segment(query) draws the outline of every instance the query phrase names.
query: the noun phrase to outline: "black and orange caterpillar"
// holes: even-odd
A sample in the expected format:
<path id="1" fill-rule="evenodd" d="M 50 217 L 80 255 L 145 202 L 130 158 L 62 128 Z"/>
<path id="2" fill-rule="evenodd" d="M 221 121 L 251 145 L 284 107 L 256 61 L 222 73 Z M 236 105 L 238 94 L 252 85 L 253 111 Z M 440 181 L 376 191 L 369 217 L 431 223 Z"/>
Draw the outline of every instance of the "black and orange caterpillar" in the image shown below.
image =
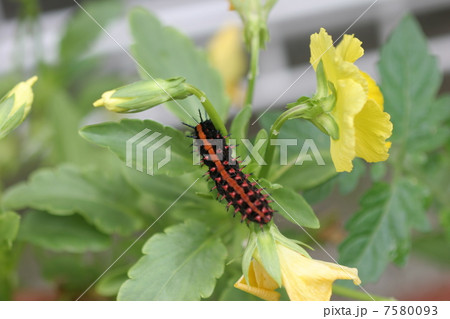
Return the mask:
<path id="1" fill-rule="evenodd" d="M 235 210 L 234 215 L 239 212 L 242 216 L 241 221 L 254 222 L 262 226 L 270 222 L 272 219 L 274 211 L 269 204 L 268 195 L 262 193 L 262 188 L 258 187 L 257 182 L 250 182 L 248 174 L 243 173 L 238 161 L 232 157 L 231 147 L 227 143 L 225 138 L 215 127 L 211 120 L 206 120 L 201 122 L 193 128 L 195 132 L 194 137 L 199 148 L 202 163 L 208 167 L 208 172 L 209 176 L 215 183 L 218 194 L 222 199 L 226 199 L 228 203 L 227 208 L 233 205 Z"/>

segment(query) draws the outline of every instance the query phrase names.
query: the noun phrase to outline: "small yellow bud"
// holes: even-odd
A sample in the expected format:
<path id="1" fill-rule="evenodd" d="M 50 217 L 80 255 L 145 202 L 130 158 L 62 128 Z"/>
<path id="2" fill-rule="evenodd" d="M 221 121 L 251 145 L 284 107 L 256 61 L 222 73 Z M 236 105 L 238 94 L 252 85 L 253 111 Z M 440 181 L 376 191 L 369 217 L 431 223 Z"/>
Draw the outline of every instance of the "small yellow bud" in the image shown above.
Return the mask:
<path id="1" fill-rule="evenodd" d="M 34 76 L 26 81 L 18 83 L 6 96 L 6 98 L 12 97 L 14 94 L 14 105 L 9 115 L 11 117 L 22 107 L 24 107 L 24 113 L 23 120 L 27 116 L 31 108 L 34 96 L 33 94 L 32 87 L 37 80 L 38 80 L 38 76 Z"/>
<path id="2" fill-rule="evenodd" d="M 94 107 L 100 107 L 104 106 L 107 109 L 113 112 L 124 112 L 127 110 L 116 106 L 119 104 L 127 102 L 130 99 L 124 98 L 113 98 L 112 95 L 118 90 L 112 90 L 102 93 L 102 97 L 93 103 Z"/>
<path id="3" fill-rule="evenodd" d="M 18 83 L 15 87 L 8 92 L 4 97 L 0 99 L 0 138 L 4 137 L 21 124 L 31 110 L 31 106 L 34 98 L 32 87 L 39 77 L 34 76 L 26 81 Z"/>

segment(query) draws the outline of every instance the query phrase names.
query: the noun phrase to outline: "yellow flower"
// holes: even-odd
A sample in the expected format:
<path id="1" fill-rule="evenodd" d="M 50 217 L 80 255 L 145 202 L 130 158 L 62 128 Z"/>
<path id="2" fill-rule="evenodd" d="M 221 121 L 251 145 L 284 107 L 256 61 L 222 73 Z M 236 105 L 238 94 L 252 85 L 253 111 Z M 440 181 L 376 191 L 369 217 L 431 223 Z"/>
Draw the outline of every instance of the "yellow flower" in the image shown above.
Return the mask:
<path id="1" fill-rule="evenodd" d="M 383 111 L 383 96 L 376 83 L 369 75 L 361 71 L 353 63 L 363 55 L 364 51 L 359 40 L 352 35 L 346 35 L 338 46 L 334 48 L 331 36 L 322 28 L 319 33 L 312 34 L 310 47 L 311 51 L 311 63 L 315 70 L 321 60 L 327 80 L 334 85 L 337 97 L 335 107 L 329 112 L 339 126 L 339 139 L 330 138 L 331 144 L 330 149 L 332 158 L 337 171 L 351 171 L 353 167 L 352 161 L 356 156 L 364 159 L 368 162 L 375 162 L 387 160 L 390 143 L 385 141 L 392 135 L 392 125 L 389 114 Z"/>
<path id="2" fill-rule="evenodd" d="M 280 261 L 283 284 L 291 300 L 323 301 L 330 300 L 333 282 L 338 279 L 353 280 L 355 285 L 360 285 L 361 282 L 358 276 L 358 272 L 356 268 L 350 268 L 336 264 L 312 259 L 304 256 L 301 254 L 282 245 L 278 245 L 278 253 Z"/>
<path id="3" fill-rule="evenodd" d="M 232 25 L 228 25 L 222 29 L 213 37 L 208 46 L 208 56 L 211 63 L 217 70 L 223 78 L 227 93 L 234 103 L 238 103 L 243 100 L 244 92 L 241 87 L 240 83 L 245 74 L 247 66 L 247 59 L 243 48 L 242 33 L 239 27 Z"/>
<path id="4" fill-rule="evenodd" d="M 277 243 L 277 251 L 281 268 L 282 283 L 290 299 L 296 301 L 329 301 L 332 293 L 332 285 L 335 280 L 342 279 L 353 280 L 355 285 L 359 285 L 361 282 L 358 276 L 357 269 L 312 259 L 300 253 L 281 244 Z M 252 294 L 266 300 L 279 300 L 280 294 L 274 290 L 278 288 L 278 284 L 270 277 L 266 271 L 257 260 L 253 259 L 249 271 L 249 283 L 247 283 L 243 275 L 234 286 L 239 289 Z"/>
<path id="5" fill-rule="evenodd" d="M 32 87 L 37 80 L 37 76 L 33 76 L 33 77 L 24 82 L 20 82 L 3 97 L 0 101 L 0 138 L 4 137 L 22 123 L 30 111 L 34 97 Z"/>

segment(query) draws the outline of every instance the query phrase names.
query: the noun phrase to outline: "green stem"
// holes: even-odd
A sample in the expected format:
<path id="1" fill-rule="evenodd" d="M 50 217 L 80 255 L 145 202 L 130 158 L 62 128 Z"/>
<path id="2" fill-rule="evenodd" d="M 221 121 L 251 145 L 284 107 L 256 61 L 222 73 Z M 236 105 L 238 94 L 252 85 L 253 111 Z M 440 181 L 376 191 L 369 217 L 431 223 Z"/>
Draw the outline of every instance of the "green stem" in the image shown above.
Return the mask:
<path id="1" fill-rule="evenodd" d="M 264 160 L 266 165 L 262 166 L 259 176 L 263 178 L 267 177 L 271 167 L 273 160 L 275 149 L 274 145 L 272 145 L 271 141 L 278 138 L 279 133 L 284 123 L 288 120 L 294 118 L 299 118 L 306 110 L 310 108 L 307 104 L 301 104 L 286 111 L 280 115 L 271 127 L 269 137 L 269 139 L 266 151 L 264 155 Z"/>
<path id="2" fill-rule="evenodd" d="M 257 33 L 252 37 L 251 44 L 250 53 L 251 57 L 250 64 L 250 69 L 248 75 L 248 85 L 245 102 L 245 106 L 252 106 L 256 79 L 258 72 L 259 56 L 260 46 L 259 33 Z"/>
<path id="3" fill-rule="evenodd" d="M 185 84 L 187 91 L 191 93 L 197 97 L 199 99 L 210 118 L 214 125 L 224 136 L 228 136 L 228 132 L 220 116 L 217 112 L 213 105 L 207 97 L 205 93 L 204 92 L 189 84 Z"/>
<path id="4" fill-rule="evenodd" d="M 370 296 L 366 293 L 360 290 L 357 290 L 334 284 L 332 290 L 334 294 L 346 297 L 357 300 L 364 301 L 393 301 L 396 299 L 382 296 L 374 295 L 371 294 Z"/>

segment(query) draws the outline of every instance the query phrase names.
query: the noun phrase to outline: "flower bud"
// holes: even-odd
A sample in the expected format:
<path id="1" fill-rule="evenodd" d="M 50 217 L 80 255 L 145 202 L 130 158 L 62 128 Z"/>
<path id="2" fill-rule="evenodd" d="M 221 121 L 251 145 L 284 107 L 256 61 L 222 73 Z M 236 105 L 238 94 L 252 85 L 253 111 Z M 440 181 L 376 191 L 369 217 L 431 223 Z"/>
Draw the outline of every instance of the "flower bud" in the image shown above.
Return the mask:
<path id="1" fill-rule="evenodd" d="M 264 48 L 269 39 L 269 34 L 267 24 L 268 15 L 275 4 L 278 0 L 269 0 L 265 1 L 257 0 L 230 0 L 230 9 L 235 10 L 239 13 L 244 24 L 244 36 L 246 44 L 250 49 L 252 39 L 255 38 L 259 39 L 259 47 Z"/>
<path id="2" fill-rule="evenodd" d="M 191 95 L 186 88 L 184 83 L 185 79 L 180 77 L 165 80 L 160 79 L 140 81 L 103 93 L 102 98 L 94 102 L 94 107 L 99 107 L 103 106 L 111 111 L 121 113 L 127 113 L 140 112 L 169 101 L 173 99 L 183 99 Z"/>
<path id="3" fill-rule="evenodd" d="M 34 96 L 32 89 L 33 84 L 38 80 L 37 76 L 33 76 L 33 77 L 23 82 L 19 83 L 0 100 L 0 139 L 7 135 L 18 126 L 22 123 L 30 111 Z"/>

